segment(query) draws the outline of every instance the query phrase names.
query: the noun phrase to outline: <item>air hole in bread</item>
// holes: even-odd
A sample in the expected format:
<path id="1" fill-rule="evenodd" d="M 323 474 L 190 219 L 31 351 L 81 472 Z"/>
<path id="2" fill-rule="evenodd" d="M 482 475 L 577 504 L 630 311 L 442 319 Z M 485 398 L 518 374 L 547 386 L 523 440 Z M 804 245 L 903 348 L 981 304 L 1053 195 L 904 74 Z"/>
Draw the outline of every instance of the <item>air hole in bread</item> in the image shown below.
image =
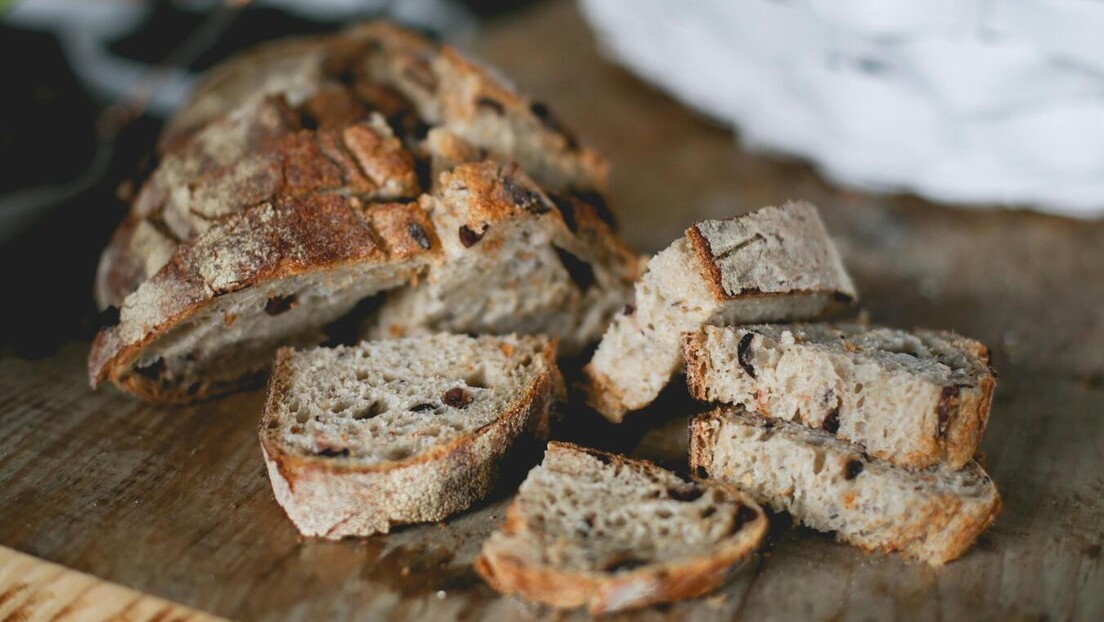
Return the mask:
<path id="1" fill-rule="evenodd" d="M 855 383 L 853 387 L 853 393 L 857 393 L 856 394 L 860 393 L 863 389 L 863 384 L 861 383 Z"/>
<path id="2" fill-rule="evenodd" d="M 592 267 L 588 264 L 569 252 L 558 247 L 559 246 L 553 246 L 561 263 L 571 279 L 580 291 L 586 291 L 595 283 L 595 275 Z"/>
<path id="3" fill-rule="evenodd" d="M 269 297 L 266 302 L 264 309 L 265 313 L 270 316 L 275 316 L 280 315 L 298 306 L 298 300 L 294 293 L 289 295 L 277 295 Z"/>
<path id="4" fill-rule="evenodd" d="M 601 566 L 601 570 L 613 572 L 629 571 L 644 566 L 647 562 L 630 552 L 626 552 L 613 555 Z"/>
<path id="5" fill-rule="evenodd" d="M 163 358 L 159 357 L 146 364 L 139 364 L 134 367 L 134 372 L 139 375 L 153 380 L 157 380 L 161 377 L 165 370 L 165 363 Z"/>
<path id="6" fill-rule="evenodd" d="M 488 388 L 488 382 L 484 370 L 481 369 L 476 371 L 464 378 L 464 381 L 467 386 L 474 388 L 480 388 L 484 389 Z"/>
<path id="7" fill-rule="evenodd" d="M 402 447 L 394 447 L 385 454 L 386 460 L 397 461 L 410 457 L 411 452 L 408 448 Z"/>
<path id="8" fill-rule="evenodd" d="M 681 489 L 671 488 L 666 491 L 669 498 L 679 501 L 688 502 L 693 501 L 701 497 L 704 493 L 703 489 L 696 485 L 691 485 L 686 488 Z"/>
<path id="9" fill-rule="evenodd" d="M 386 405 L 378 401 L 372 401 L 364 408 L 354 414 L 353 418 L 357 420 L 366 420 L 377 416 L 387 411 Z"/>
<path id="10" fill-rule="evenodd" d="M 741 504 L 736 513 L 731 531 L 734 533 L 742 528 L 746 524 L 755 520 L 758 516 L 758 511 L 747 505 Z"/>

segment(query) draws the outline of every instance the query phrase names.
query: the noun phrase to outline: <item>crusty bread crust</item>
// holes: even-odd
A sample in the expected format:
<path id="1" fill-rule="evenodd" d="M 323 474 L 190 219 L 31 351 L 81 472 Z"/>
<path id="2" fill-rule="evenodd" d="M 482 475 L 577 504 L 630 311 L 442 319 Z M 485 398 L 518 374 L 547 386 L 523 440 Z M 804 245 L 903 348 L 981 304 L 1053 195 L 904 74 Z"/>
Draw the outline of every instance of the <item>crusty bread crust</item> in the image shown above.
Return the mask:
<path id="1" fill-rule="evenodd" d="M 1001 497 L 986 474 L 974 465 L 987 487 L 980 498 L 968 499 L 949 491 L 911 500 L 905 505 L 908 515 L 868 517 L 878 526 L 858 533 L 836 532 L 837 538 L 869 553 L 877 551 L 900 553 L 936 566 L 952 561 L 966 552 L 982 532 L 994 522 L 1002 507 Z M 724 407 L 698 416 L 689 421 L 689 460 L 691 468 L 697 473 L 724 481 L 725 474 L 717 469 L 717 454 L 723 450 L 718 444 L 724 442 L 722 431 L 730 412 L 740 412 L 739 408 Z M 745 418 L 758 424 L 769 437 L 774 426 L 799 426 L 750 415 Z M 851 507 L 855 501 L 856 491 L 840 488 L 836 511 Z M 775 506 L 778 494 L 806 496 L 809 490 L 791 490 L 787 492 L 771 491 L 757 501 Z M 890 467 L 905 477 L 918 472 L 898 467 Z M 861 455 L 860 446 L 853 446 L 855 455 Z M 794 470 L 803 469 L 804 465 L 792 464 Z M 802 521 L 802 516 L 795 516 L 795 520 Z M 820 472 L 814 465 L 813 472 Z M 775 507 L 779 512 L 785 508 Z"/>
<path id="2" fill-rule="evenodd" d="M 735 536 L 717 546 L 709 556 L 680 563 L 655 563 L 622 573 L 568 571 L 552 567 L 534 567 L 503 551 L 490 550 L 485 546 L 475 563 L 475 570 L 491 587 L 503 593 L 516 594 L 537 602 L 560 608 L 586 607 L 591 614 L 595 615 L 698 597 L 721 586 L 736 566 L 753 554 L 767 531 L 768 522 L 762 510 L 740 493 L 716 483 L 709 483 L 725 490 L 733 501 L 741 503 L 755 512 L 754 518 L 744 523 Z M 653 471 L 663 470 L 651 463 L 572 444 L 552 441 L 547 451 L 585 452 L 626 468 Z M 514 533 L 523 529 L 524 525 L 513 504 L 507 511 L 506 521 L 501 529 L 506 533 Z"/>
<path id="3" fill-rule="evenodd" d="M 635 258 L 600 217 L 599 208 L 575 198 L 601 195 L 605 181 L 605 161 L 575 141 L 544 106 L 519 94 L 500 79 L 456 51 L 403 28 L 380 21 L 358 25 L 336 35 L 284 40 L 260 46 L 214 68 L 167 128 L 159 145 L 160 166 L 141 188 L 131 210 L 103 252 L 94 291 L 101 308 L 120 306 L 122 324 L 102 330 L 88 359 L 91 384 L 106 380 L 151 399 L 184 402 L 233 390 L 263 375 L 262 364 L 241 378 L 188 379 L 187 387 L 133 373 L 136 363 L 148 371 L 156 362 L 147 348 L 175 326 L 181 326 L 221 296 L 284 278 L 370 264 L 408 270 L 406 282 L 417 277 L 428 257 L 411 258 L 409 267 L 375 247 L 389 242 L 376 231 L 362 231 L 358 242 L 326 252 L 303 249 L 295 265 L 265 269 L 263 257 L 252 271 L 258 282 L 243 276 L 231 287 L 209 283 L 233 245 L 279 254 L 282 247 L 307 246 L 326 237 L 341 238 L 362 225 L 335 221 L 336 231 L 325 233 L 322 224 L 294 214 L 329 200 L 322 195 L 352 196 L 373 206 L 360 211 L 375 213 L 377 202 L 429 198 L 421 164 L 432 157 L 433 141 L 422 141 L 426 130 L 437 127 L 476 148 L 451 145 L 443 158 L 517 160 L 558 195 L 547 220 L 558 224 L 557 243 L 569 253 L 609 264 L 623 283 L 601 282 L 577 303 L 589 342 L 609 314 L 609 299 L 595 300 L 607 287 L 619 294 L 636 275 Z M 456 231 L 437 231 L 424 219 L 418 223 L 419 254 L 440 255 L 437 235 L 455 237 Z M 257 216 L 276 209 L 278 220 L 301 220 L 309 230 L 299 233 L 289 224 L 276 231 Z M 533 322 L 516 328 L 521 332 L 569 333 Z M 342 307 L 360 288 L 333 289 Z M 205 368 L 209 360 L 199 351 L 189 369 Z M 243 351 L 233 366 L 246 366 L 249 353 Z M 380 290 L 406 284 L 388 281 Z M 306 337 L 283 345 L 306 345 Z M 320 262 L 312 266 L 301 259 L 309 256 Z M 412 239 L 402 232 L 392 242 Z M 267 363 L 271 353 L 258 345 Z"/>
<path id="4" fill-rule="evenodd" d="M 168 265 L 140 287 L 121 310 L 119 324 L 102 330 L 96 337 L 89 356 L 89 380 L 93 387 L 106 379 L 137 395 L 156 401 L 183 402 L 217 395 L 240 387 L 248 378 L 221 384 L 202 383 L 190 386 L 162 382 L 133 368 L 145 349 L 221 296 L 288 277 L 312 273 L 322 275 L 341 267 L 395 265 L 413 279 L 439 246 L 426 214 L 415 204 L 376 205 L 367 209 L 356 199 L 327 195 L 262 204 L 225 220 L 192 242 L 182 245 Z"/>
<path id="5" fill-rule="evenodd" d="M 475 431 L 407 459 L 361 466 L 350 460 L 289 453 L 281 441 L 275 416 L 277 405 L 288 398 L 291 349 L 280 349 L 270 380 L 264 413 L 259 424 L 260 442 L 277 501 L 304 535 L 333 539 L 389 532 L 392 527 L 404 524 L 438 521 L 466 508 L 491 491 L 497 480 L 501 461 L 521 440 L 545 441 L 549 431 L 549 410 L 554 399 L 563 394 L 563 382 L 555 363 L 555 344 L 550 341 L 540 355 L 545 359 L 544 371 L 534 377 L 500 417 Z"/>
<path id="6" fill-rule="evenodd" d="M 846 400 L 837 400 L 835 408 L 835 430 L 828 430 L 842 438 L 864 445 L 870 455 L 902 466 L 920 468 L 943 462 L 954 468 L 960 468 L 974 457 L 987 424 L 992 396 L 996 385 L 995 373 L 991 367 L 989 351 L 983 344 L 951 332 L 919 329 L 914 334 L 943 340 L 977 362 L 977 369 L 985 371 L 972 376 L 969 384 L 956 384 L 944 387 L 937 402 L 927 402 L 934 412 L 924 408 L 923 417 L 909 418 L 907 422 L 895 419 L 886 426 L 892 430 L 905 430 L 910 437 L 911 451 L 891 451 L 878 447 L 863 436 L 849 437 L 844 430 L 839 430 L 839 422 L 852 414 L 839 406 Z M 714 356 L 708 349 L 720 347 L 710 343 L 708 334 L 716 329 L 703 329 L 683 334 L 683 356 L 689 393 L 697 400 L 729 403 L 730 399 L 718 399 L 716 394 L 731 388 L 732 376 L 711 367 Z M 757 388 L 752 403 L 740 403 L 758 415 L 789 420 L 795 415 L 790 412 L 771 412 L 769 395 L 755 382 L 762 382 L 763 378 L 739 376 L 738 382 L 746 382 Z M 764 338 L 757 326 L 728 327 L 734 335 L 748 338 L 747 344 L 757 343 L 751 337 Z M 920 426 L 924 421 L 939 422 L 938 428 L 933 424 L 930 429 Z M 816 428 L 821 422 L 802 419 L 803 423 Z M 843 341 L 842 348 L 846 351 L 855 351 L 852 344 Z M 894 417 L 896 413 L 892 410 L 882 413 L 886 417 Z M 776 348 L 786 349 L 773 338 L 772 345 Z M 828 408 L 828 404 L 807 406 L 810 411 L 815 407 Z M 940 387 L 933 383 L 927 387 L 934 392 Z M 826 373 L 840 373 L 836 366 L 830 366 L 832 371 Z M 791 325 L 796 332 L 804 325 Z M 746 373 L 735 367 L 734 374 Z M 915 399 L 910 392 L 907 399 Z"/>
<path id="7" fill-rule="evenodd" d="M 129 214 L 103 253 L 97 275 L 97 298 L 102 306 L 120 306 L 124 299 L 165 264 L 180 244 L 191 240 L 217 222 L 263 202 L 326 194 L 352 195 L 366 201 L 412 199 L 420 193 L 412 157 L 391 134 L 381 118 L 374 123 L 355 122 L 338 129 L 293 131 L 280 136 L 266 136 L 251 145 L 249 154 L 227 165 L 205 169 L 196 166 L 194 160 L 208 158 L 207 154 L 188 153 L 167 155 L 152 179 L 144 186 Z M 151 225 L 157 234 L 136 239 L 136 233 Z M 151 249 L 148 237 L 152 237 L 165 248 Z M 189 176 L 189 169 L 201 168 L 202 172 Z M 164 258 L 161 262 L 152 257 L 155 253 Z"/>
<path id="8" fill-rule="evenodd" d="M 621 422 L 627 413 L 644 407 L 657 397 L 664 386 L 682 367 L 681 334 L 705 326 L 816 319 L 836 315 L 850 308 L 856 300 L 855 288 L 814 206 L 794 201 L 780 207 L 767 207 L 738 217 L 699 222 L 650 260 L 648 269 L 637 284 L 635 303 L 609 325 L 591 362 L 586 367 L 588 403 L 612 422 Z"/>

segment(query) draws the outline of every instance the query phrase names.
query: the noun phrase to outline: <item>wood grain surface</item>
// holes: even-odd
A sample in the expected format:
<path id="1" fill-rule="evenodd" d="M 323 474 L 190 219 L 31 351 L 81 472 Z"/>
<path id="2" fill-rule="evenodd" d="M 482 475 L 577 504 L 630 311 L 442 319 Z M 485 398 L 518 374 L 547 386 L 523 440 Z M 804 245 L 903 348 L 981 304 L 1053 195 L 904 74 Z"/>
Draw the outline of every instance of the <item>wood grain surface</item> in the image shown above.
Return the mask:
<path id="1" fill-rule="evenodd" d="M 84 620 L 112 620 L 122 622 L 216 622 L 222 619 L 95 578 L 0 546 L 0 619 L 24 622 L 76 622 Z"/>
<path id="2" fill-rule="evenodd" d="M 715 126 L 604 61 L 571 2 L 540 3 L 491 26 L 470 48 L 514 77 L 522 89 L 546 99 L 577 132 L 608 155 L 613 165 L 612 201 L 626 238 L 642 251 L 660 248 L 694 220 L 736 214 L 792 198 L 816 202 L 838 242 L 873 320 L 886 324 L 956 329 L 991 344 L 1000 379 L 984 449 L 985 463 L 1004 496 L 1005 508 L 997 523 L 965 557 L 939 570 L 882 555 L 865 555 L 826 536 L 775 521 L 766 549 L 712 597 L 610 618 L 643 620 L 816 619 L 1104 620 L 1104 223 L 1071 221 L 1021 212 L 955 210 L 908 197 L 877 197 L 832 188 L 805 165 L 778 162 L 740 150 L 727 129 Z M 74 342 L 49 357 L 27 360 L 4 350 L 0 363 L 0 544 L 98 577 L 229 618 L 311 620 L 332 618 L 437 620 L 584 619 L 581 612 L 560 613 L 494 594 L 470 569 L 480 542 L 502 519 L 509 490 L 446 523 L 405 528 L 385 537 L 332 543 L 300 539 L 272 497 L 256 438 L 261 396 L 252 392 L 188 408 L 168 408 L 141 403 L 110 389 L 93 393 L 85 385 L 86 342 Z M 568 410 L 555 435 L 650 457 L 675 468 L 685 464 L 685 417 L 696 409 L 677 383 L 653 406 L 616 429 L 576 406 Z"/>

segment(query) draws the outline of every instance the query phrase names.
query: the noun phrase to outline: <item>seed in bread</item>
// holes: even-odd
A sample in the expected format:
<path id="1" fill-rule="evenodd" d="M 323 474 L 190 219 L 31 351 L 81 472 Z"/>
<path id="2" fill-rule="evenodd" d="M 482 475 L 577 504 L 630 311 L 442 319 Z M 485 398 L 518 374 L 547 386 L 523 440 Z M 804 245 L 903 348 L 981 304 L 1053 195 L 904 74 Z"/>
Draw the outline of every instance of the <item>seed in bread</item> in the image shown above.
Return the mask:
<path id="1" fill-rule="evenodd" d="M 769 207 L 732 219 L 704 221 L 688 229 L 685 235 L 651 259 L 641 280 L 636 285 L 634 302 L 612 321 L 587 369 L 589 403 L 613 422 L 620 421 L 628 411 L 640 409 L 652 402 L 682 365 L 681 333 L 696 330 L 703 326 L 812 319 L 855 301 L 856 291 L 816 210 L 811 204 L 790 202 L 780 207 Z"/>
<path id="2" fill-rule="evenodd" d="M 737 487 L 772 510 L 789 512 L 797 522 L 818 530 L 836 533 L 837 538 L 867 551 L 897 552 L 938 566 L 961 556 L 994 520 L 1002 504 L 994 483 L 975 461 L 956 471 L 939 465 L 920 470 L 909 469 L 867 456 L 861 446 L 846 442 L 831 434 L 795 423 L 748 414 L 740 407 L 724 407 L 692 419 L 690 430 L 690 463 L 695 472 Z"/>
<path id="3" fill-rule="evenodd" d="M 486 541 L 474 568 L 494 589 L 560 608 L 586 607 L 594 615 L 701 596 L 721 585 L 734 567 L 754 553 L 766 532 L 767 522 L 762 510 L 744 495 L 723 486 L 686 480 L 650 463 L 564 443 L 551 442 L 540 467 L 531 471 L 507 512 L 505 524 Z"/>
<path id="4" fill-rule="evenodd" d="M 334 539 L 388 532 L 395 525 L 442 520 L 486 495 L 494 487 L 501 462 L 513 451 L 533 451 L 531 465 L 548 431 L 549 405 L 564 391 L 551 340 L 538 337 L 472 337 L 444 334 L 425 337 L 366 343 L 355 346 L 301 350 L 282 349 L 277 358 L 259 431 L 261 444 L 277 501 L 304 535 Z"/>
<path id="5" fill-rule="evenodd" d="M 923 468 L 940 462 L 959 469 L 972 459 L 983 435 L 996 382 L 986 346 L 951 332 L 922 330 L 910 331 L 850 324 L 803 324 L 708 327 L 683 336 L 687 380 L 692 396 L 702 400 L 741 405 L 750 412 L 818 428 L 865 447 L 869 455 L 905 466 Z"/>

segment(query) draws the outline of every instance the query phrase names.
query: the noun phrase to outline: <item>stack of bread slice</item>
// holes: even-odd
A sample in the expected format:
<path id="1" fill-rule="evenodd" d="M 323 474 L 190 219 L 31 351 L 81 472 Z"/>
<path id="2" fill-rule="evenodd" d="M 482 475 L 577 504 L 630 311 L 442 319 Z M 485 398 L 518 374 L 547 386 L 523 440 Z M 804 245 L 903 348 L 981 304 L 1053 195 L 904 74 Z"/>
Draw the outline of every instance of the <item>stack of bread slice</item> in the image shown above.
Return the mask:
<path id="1" fill-rule="evenodd" d="M 992 481 L 973 459 L 985 429 L 995 380 L 984 345 L 949 332 L 919 330 L 914 332 L 844 323 L 762 324 L 766 321 L 808 321 L 832 312 L 832 304 L 854 301 L 855 291 L 813 207 L 803 204 L 789 204 L 733 219 L 700 223 L 652 260 L 637 287 L 634 305 L 614 321 L 588 368 L 590 403 L 614 422 L 651 402 L 684 364 L 690 391 L 695 398 L 725 405 L 694 419 L 690 427 L 690 465 L 697 473 L 735 485 L 774 510 L 790 512 L 798 521 L 868 550 L 898 551 L 937 565 L 960 556 L 997 515 L 1001 500 Z"/>

